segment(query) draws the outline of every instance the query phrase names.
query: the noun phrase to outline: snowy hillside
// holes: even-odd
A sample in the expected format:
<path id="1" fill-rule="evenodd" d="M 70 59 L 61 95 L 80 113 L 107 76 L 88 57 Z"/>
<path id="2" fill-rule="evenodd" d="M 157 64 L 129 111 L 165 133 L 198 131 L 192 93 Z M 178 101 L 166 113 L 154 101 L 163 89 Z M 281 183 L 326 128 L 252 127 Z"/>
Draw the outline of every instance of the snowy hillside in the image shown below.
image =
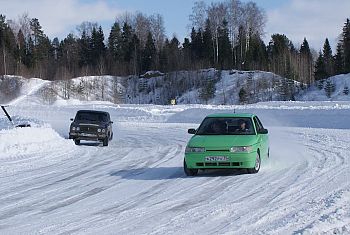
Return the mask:
<path id="1" fill-rule="evenodd" d="M 119 104 L 169 104 L 172 99 L 176 99 L 177 104 L 245 104 L 272 101 L 297 100 L 302 101 L 350 101 L 349 90 L 350 74 L 338 75 L 321 82 L 317 82 L 308 89 L 300 83 L 286 79 L 272 73 L 260 71 L 218 71 L 213 69 L 194 71 L 183 71 L 166 74 L 156 71 L 152 71 L 140 76 L 117 77 L 111 76 L 93 76 L 81 77 L 69 80 L 46 81 L 35 78 L 27 79 L 19 77 L 9 76 L 0 79 L 0 93 L 1 103 L 9 103 L 14 104 L 22 100 L 30 104 L 41 103 L 48 104 L 61 103 L 73 104 L 82 101 L 106 101 Z M 203 95 L 209 82 L 213 83 L 212 95 L 208 95 L 207 100 Z M 327 87 L 329 92 L 327 97 Z"/>
<path id="2" fill-rule="evenodd" d="M 0 234 L 240 234 L 350 234 L 350 151 L 348 147 L 350 140 L 349 128 L 350 102 L 267 102 L 250 105 L 181 105 L 171 106 L 149 105 L 115 105 L 110 102 L 92 101 L 57 102 L 50 106 L 40 104 L 41 98 L 32 95 L 13 101 L 8 110 L 15 118 L 17 124 L 26 121 L 32 124 L 32 128 L 15 128 L 4 118 L 0 118 Z M 269 160 L 262 163 L 261 171 L 255 175 L 249 175 L 242 171 L 203 171 L 196 177 L 186 177 L 182 168 L 185 147 L 190 137 L 187 128 L 196 128 L 207 114 L 218 113 L 247 112 L 258 114 L 265 127 L 269 129 L 271 156 Z M 69 120 L 79 109 L 89 109 L 109 111 L 113 120 L 114 138 L 108 147 L 102 147 L 99 143 L 85 142 L 80 146 L 74 145 L 73 141 L 68 139 Z M 28 105 L 28 100 L 36 105 Z"/>
<path id="3" fill-rule="evenodd" d="M 73 103 L 77 101 L 108 101 L 114 103 L 124 103 L 125 89 L 123 84 L 125 78 L 109 76 L 92 76 L 80 77 L 68 80 L 48 81 L 36 78 L 27 79 L 22 77 L 10 76 L 7 75 L 0 79 L 0 97 L 3 102 L 1 103 L 6 103 L 15 104 L 19 102 L 26 103 L 31 105 L 36 104 L 51 104 L 58 102 Z M 11 92 L 7 92 L 9 87 Z"/>
<path id="4" fill-rule="evenodd" d="M 0 80 L 0 96 L 3 97 L 4 103 L 11 99 L 21 97 L 29 103 L 33 103 L 40 99 L 42 103 L 51 104 L 64 100 L 68 103 L 72 103 L 72 100 L 89 101 L 108 101 L 114 103 L 143 104 L 169 104 L 172 99 L 176 99 L 178 104 L 201 104 L 205 103 L 214 104 L 227 104 L 254 103 L 262 101 L 283 100 L 288 100 L 292 99 L 294 93 L 298 92 L 300 88 L 299 84 L 292 81 L 292 84 L 285 79 L 272 73 L 259 71 L 220 71 L 213 69 L 190 71 L 182 71 L 165 74 L 155 71 L 151 71 L 139 76 L 118 77 L 108 76 L 93 76 L 81 77 L 69 80 L 45 81 L 38 79 L 27 79 L 19 77 L 6 76 Z M 209 95 L 207 99 L 203 94 L 211 82 L 215 88 Z M 243 100 L 238 95 L 243 88 L 246 93 Z M 11 95 L 7 93 L 8 87 L 14 87 Z"/>
<path id="5" fill-rule="evenodd" d="M 337 75 L 329 78 L 321 82 L 319 82 L 313 85 L 306 93 L 302 94 L 299 98 L 300 100 L 309 101 L 350 101 L 350 97 L 349 93 L 344 95 L 344 91 L 347 86 L 349 92 L 350 80 L 350 74 L 343 74 L 341 75 Z M 334 85 L 334 89 L 335 90 L 331 91 L 330 97 L 327 97 L 327 82 L 328 80 L 331 85 Z"/>
<path id="6" fill-rule="evenodd" d="M 214 97 L 208 100 L 207 104 L 239 104 L 241 103 L 239 95 L 241 89 L 244 88 L 247 94 L 244 103 L 255 103 L 265 101 L 272 101 L 289 100 L 289 99 L 282 89 L 283 84 L 287 80 L 279 76 L 270 72 L 256 71 L 241 71 L 234 70 L 230 71 L 222 71 L 221 77 L 216 83 Z M 178 99 L 179 103 L 188 104 L 197 104 L 204 103 L 200 96 L 200 89 L 194 89 L 184 94 Z M 291 88 L 295 94 L 301 89 L 299 83 L 291 81 Z"/>

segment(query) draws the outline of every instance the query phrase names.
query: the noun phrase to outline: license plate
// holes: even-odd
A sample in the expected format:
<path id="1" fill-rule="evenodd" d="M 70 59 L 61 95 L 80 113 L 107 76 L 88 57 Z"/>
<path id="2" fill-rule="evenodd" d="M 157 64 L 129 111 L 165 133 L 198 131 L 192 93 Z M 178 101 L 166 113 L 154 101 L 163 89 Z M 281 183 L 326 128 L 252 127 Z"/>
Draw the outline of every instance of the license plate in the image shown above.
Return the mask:
<path id="1" fill-rule="evenodd" d="M 95 134 L 81 133 L 80 135 L 84 137 L 96 137 L 96 135 Z"/>
<path id="2" fill-rule="evenodd" d="M 207 156 L 206 158 L 205 156 L 205 161 L 210 162 L 214 161 L 215 162 L 224 161 L 228 161 L 228 157 L 224 156 Z"/>

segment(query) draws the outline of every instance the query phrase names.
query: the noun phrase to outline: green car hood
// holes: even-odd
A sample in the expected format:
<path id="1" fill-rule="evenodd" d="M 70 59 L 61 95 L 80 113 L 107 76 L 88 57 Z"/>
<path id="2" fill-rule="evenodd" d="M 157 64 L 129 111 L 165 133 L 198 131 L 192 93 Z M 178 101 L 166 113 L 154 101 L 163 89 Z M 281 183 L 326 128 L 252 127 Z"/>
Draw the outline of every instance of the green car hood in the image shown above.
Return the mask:
<path id="1" fill-rule="evenodd" d="M 200 147 L 211 148 L 215 149 L 218 148 L 229 148 L 235 146 L 248 146 L 257 144 L 258 140 L 258 136 L 256 135 L 194 135 L 190 140 L 188 144 L 188 146 L 193 147 Z"/>

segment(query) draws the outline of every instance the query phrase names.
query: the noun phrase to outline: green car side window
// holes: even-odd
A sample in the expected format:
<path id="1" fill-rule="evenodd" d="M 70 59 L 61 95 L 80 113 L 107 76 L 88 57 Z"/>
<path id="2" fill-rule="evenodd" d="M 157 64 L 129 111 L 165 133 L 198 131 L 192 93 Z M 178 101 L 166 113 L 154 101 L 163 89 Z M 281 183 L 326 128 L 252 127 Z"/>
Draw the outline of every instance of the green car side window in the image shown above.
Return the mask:
<path id="1" fill-rule="evenodd" d="M 264 128 L 262 124 L 258 118 L 258 117 L 255 116 L 253 119 L 254 121 L 254 123 L 256 127 L 256 131 L 258 132 L 262 130 L 264 130 Z"/>

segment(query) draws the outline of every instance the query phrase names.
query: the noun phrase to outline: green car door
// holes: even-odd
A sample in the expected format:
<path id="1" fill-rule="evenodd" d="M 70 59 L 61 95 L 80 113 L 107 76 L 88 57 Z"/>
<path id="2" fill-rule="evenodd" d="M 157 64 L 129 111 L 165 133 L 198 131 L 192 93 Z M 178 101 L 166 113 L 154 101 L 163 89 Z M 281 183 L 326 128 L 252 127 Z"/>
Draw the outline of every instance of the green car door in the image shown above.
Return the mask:
<path id="1" fill-rule="evenodd" d="M 257 116 L 255 116 L 254 115 L 253 120 L 256 130 L 256 132 L 258 136 L 259 147 L 261 150 L 261 157 L 264 158 L 268 158 L 269 156 L 269 144 L 268 133 L 266 129 L 263 126 L 261 122 Z"/>

